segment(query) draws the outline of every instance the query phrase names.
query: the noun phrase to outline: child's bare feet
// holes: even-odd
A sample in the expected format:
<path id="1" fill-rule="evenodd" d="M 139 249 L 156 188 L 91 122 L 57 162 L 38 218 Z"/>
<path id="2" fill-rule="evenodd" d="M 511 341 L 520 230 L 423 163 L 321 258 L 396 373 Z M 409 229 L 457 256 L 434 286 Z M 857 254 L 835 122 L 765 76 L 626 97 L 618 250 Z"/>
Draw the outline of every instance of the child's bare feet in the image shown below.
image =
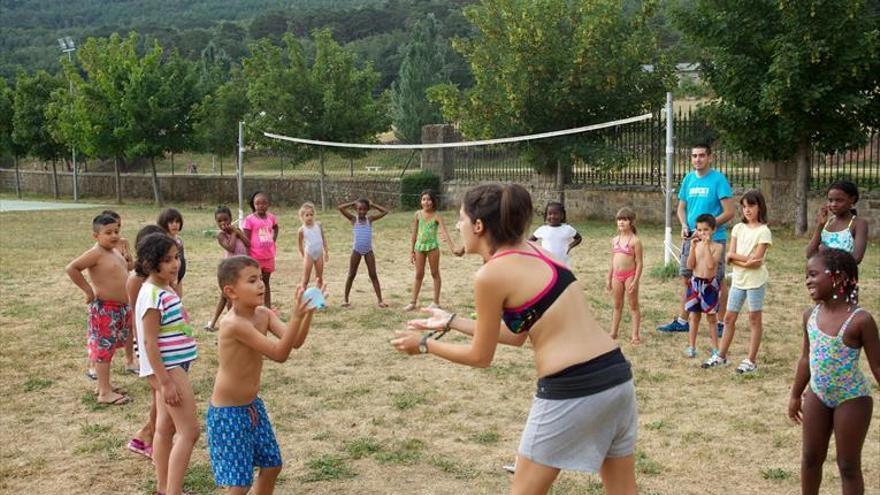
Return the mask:
<path id="1" fill-rule="evenodd" d="M 379 301 L 378 303 L 378 307 L 381 308 L 388 308 L 389 306 L 388 304 L 383 301 Z"/>
<path id="2" fill-rule="evenodd" d="M 346 308 L 351 306 L 350 302 L 348 301 L 344 301 L 341 305 L 341 307 L 346 307 Z"/>
<path id="3" fill-rule="evenodd" d="M 609 336 L 614 340 L 616 340 L 618 339 L 618 335 L 617 333 L 613 333 Z"/>
<path id="4" fill-rule="evenodd" d="M 637 346 L 641 344 L 641 340 L 639 335 L 633 335 L 630 340 L 630 344 L 634 346 Z"/>
<path id="5" fill-rule="evenodd" d="M 417 305 L 414 303 L 409 303 L 404 308 L 403 307 L 404 311 L 412 311 L 416 309 Z"/>

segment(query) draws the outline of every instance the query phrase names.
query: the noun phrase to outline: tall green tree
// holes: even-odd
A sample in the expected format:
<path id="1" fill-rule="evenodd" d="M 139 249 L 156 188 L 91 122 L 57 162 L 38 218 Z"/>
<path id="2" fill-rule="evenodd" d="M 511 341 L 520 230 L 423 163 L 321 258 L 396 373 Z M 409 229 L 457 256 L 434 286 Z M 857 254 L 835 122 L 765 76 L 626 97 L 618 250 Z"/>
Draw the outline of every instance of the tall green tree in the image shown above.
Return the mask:
<path id="1" fill-rule="evenodd" d="M 444 116 L 451 121 L 459 121 L 464 135 L 475 138 L 498 137 L 551 131 L 619 119 L 653 109 L 662 104 L 664 91 L 670 86 L 670 67 L 658 57 L 658 43 L 648 24 L 656 5 L 648 0 L 635 12 L 627 12 L 622 0 L 484 0 L 465 9 L 465 16 L 478 32 L 474 38 L 455 41 L 453 45 L 469 63 L 475 82 L 472 88 L 462 91 L 450 85 L 431 88 L 429 96 L 442 104 Z M 593 136 L 585 135 L 534 142 L 528 149 L 528 157 L 536 169 L 545 173 L 557 169 L 566 170 L 576 157 L 587 157 L 592 147 L 583 144 Z M 644 70 L 645 64 L 653 64 L 654 71 Z"/>
<path id="2" fill-rule="evenodd" d="M 238 122 L 243 120 L 249 109 L 247 94 L 247 81 L 238 75 L 219 87 L 213 94 L 206 95 L 195 112 L 195 131 L 198 148 L 209 152 L 214 156 L 219 155 L 222 167 L 223 156 L 233 153 L 236 148 L 238 140 Z"/>
<path id="3" fill-rule="evenodd" d="M 0 78 L 0 159 L 9 156 L 14 156 L 14 143 L 12 139 L 13 125 L 13 90 L 9 87 L 6 78 Z"/>
<path id="4" fill-rule="evenodd" d="M 410 43 L 404 49 L 404 58 L 400 68 L 397 82 L 392 85 L 391 96 L 392 120 L 397 137 L 408 144 L 420 142 L 422 125 L 442 123 L 443 119 L 439 104 L 428 100 L 426 90 L 432 86 L 448 82 L 446 53 L 448 49 L 446 41 L 439 36 L 442 26 L 431 13 L 414 26 Z"/>
<path id="5" fill-rule="evenodd" d="M 128 155 L 151 159 L 155 203 L 160 206 L 162 202 L 154 158 L 163 156 L 165 152 L 175 153 L 185 149 L 192 134 L 193 110 L 199 99 L 197 91 L 198 76 L 190 63 L 182 59 L 174 52 L 167 55 L 159 44 L 155 43 L 151 49 L 139 59 L 130 72 L 123 109 L 128 120 L 129 139 L 126 151 Z"/>
<path id="6" fill-rule="evenodd" d="M 133 32 L 126 39 L 114 34 L 107 38 L 89 38 L 78 51 L 79 69 L 66 65 L 66 75 L 73 83 L 73 104 L 65 102 L 66 92 L 58 90 L 55 94 L 57 107 L 54 111 L 56 132 L 60 132 L 73 139 L 78 149 L 90 156 L 114 158 L 115 185 L 117 202 L 121 202 L 121 188 L 120 169 L 125 159 L 132 137 L 130 116 L 125 106 L 128 97 L 131 73 L 138 70 L 139 60 L 137 53 L 138 37 Z"/>
<path id="7" fill-rule="evenodd" d="M 842 151 L 860 146 L 866 141 L 867 129 L 880 126 L 880 20 L 874 3 L 858 0 L 762 0 L 750 2 L 731 2 L 723 0 L 694 0 L 690 9 L 678 9 L 677 18 L 687 38 L 702 50 L 703 75 L 719 98 L 708 106 L 708 116 L 727 141 L 756 157 L 796 164 L 796 196 L 795 229 L 799 235 L 807 230 L 807 194 L 810 182 L 809 154 L 814 147 L 824 152 Z"/>
<path id="8" fill-rule="evenodd" d="M 16 83 L 13 94 L 13 128 L 12 137 L 13 141 L 28 153 L 46 161 L 55 161 L 65 153 L 66 148 L 64 144 L 54 139 L 50 132 L 46 116 L 46 111 L 53 91 L 64 86 L 63 81 L 59 78 L 51 75 L 44 71 L 38 71 L 32 75 L 20 73 L 16 79 Z"/>
<path id="9" fill-rule="evenodd" d="M 387 130 L 389 124 L 385 101 L 372 95 L 380 77 L 369 64 L 359 69 L 354 55 L 334 41 L 329 31 L 314 32 L 315 60 L 309 67 L 301 45 L 291 34 L 284 35 L 284 47 L 273 46 L 267 39 L 251 46 L 252 56 L 243 61 L 244 75 L 248 82 L 247 94 L 252 114 L 249 119 L 257 128 L 294 136 L 333 141 L 374 142 L 377 133 Z"/>

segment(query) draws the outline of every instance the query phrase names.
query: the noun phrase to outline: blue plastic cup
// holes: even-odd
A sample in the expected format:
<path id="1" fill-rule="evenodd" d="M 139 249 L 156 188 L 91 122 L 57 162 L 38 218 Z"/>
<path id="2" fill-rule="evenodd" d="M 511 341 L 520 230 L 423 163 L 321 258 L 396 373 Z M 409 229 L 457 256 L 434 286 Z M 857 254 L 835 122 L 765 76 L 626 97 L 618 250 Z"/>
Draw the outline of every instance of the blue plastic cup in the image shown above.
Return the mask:
<path id="1" fill-rule="evenodd" d="M 326 303 L 322 291 L 316 287 L 310 287 L 303 292 L 303 297 L 308 303 L 307 305 L 308 309 L 318 309 L 318 310 L 326 308 Z"/>

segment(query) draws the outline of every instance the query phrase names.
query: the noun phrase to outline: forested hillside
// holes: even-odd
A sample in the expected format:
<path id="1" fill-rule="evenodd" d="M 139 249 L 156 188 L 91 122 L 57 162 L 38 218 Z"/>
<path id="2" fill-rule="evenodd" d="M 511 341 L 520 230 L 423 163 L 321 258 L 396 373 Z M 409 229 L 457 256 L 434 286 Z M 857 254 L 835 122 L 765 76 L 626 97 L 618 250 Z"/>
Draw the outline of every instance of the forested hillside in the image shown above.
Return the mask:
<path id="1" fill-rule="evenodd" d="M 428 13 L 433 13 L 443 26 L 442 37 L 467 36 L 470 28 L 461 15 L 461 8 L 473 0 L 200 0 L 184 2 L 172 0 L 72 0 L 61 2 L 51 0 L 4 0 L 0 5 L 0 76 L 11 80 L 19 69 L 30 73 L 41 68 L 54 73 L 60 69 L 59 60 L 62 56 L 56 40 L 63 36 L 70 36 L 80 45 L 89 37 L 106 37 L 113 33 L 138 32 L 145 45 L 157 39 L 164 48 L 176 48 L 186 59 L 197 60 L 210 42 L 236 62 L 248 54 L 248 43 L 266 37 L 277 40 L 288 30 L 302 39 L 317 28 L 330 28 L 336 40 L 356 53 L 362 61 L 372 61 L 381 76 L 380 89 L 387 88 L 396 77 L 401 57 L 399 50 L 409 40 L 408 28 Z M 453 81 L 467 83 L 467 70 L 462 66 L 449 68 Z"/>

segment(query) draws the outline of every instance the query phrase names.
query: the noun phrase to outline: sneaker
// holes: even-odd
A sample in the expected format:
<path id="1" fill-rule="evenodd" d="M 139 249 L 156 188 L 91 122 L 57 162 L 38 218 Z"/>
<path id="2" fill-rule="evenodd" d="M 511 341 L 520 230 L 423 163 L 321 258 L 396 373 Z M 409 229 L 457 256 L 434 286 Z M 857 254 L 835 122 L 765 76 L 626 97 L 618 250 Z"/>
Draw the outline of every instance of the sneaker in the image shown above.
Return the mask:
<path id="1" fill-rule="evenodd" d="M 757 365 L 746 358 L 739 365 L 736 369 L 736 373 L 741 374 L 751 373 L 757 371 Z"/>
<path id="2" fill-rule="evenodd" d="M 665 325 L 661 325 L 656 327 L 656 331 L 667 332 L 689 332 L 689 326 L 687 322 L 681 323 L 678 318 L 674 318 L 671 322 Z"/>
<path id="3" fill-rule="evenodd" d="M 685 351 L 685 355 L 689 358 L 694 358 L 698 355 L 697 354 L 696 348 L 692 347 L 687 347 Z"/>
<path id="4" fill-rule="evenodd" d="M 717 335 L 719 338 L 723 336 L 724 326 L 724 325 L 722 322 L 718 322 L 717 325 Z"/>
<path id="5" fill-rule="evenodd" d="M 716 353 L 713 353 L 712 356 L 703 363 L 702 362 L 701 368 L 705 369 L 728 365 L 727 364 L 727 360 Z"/>

